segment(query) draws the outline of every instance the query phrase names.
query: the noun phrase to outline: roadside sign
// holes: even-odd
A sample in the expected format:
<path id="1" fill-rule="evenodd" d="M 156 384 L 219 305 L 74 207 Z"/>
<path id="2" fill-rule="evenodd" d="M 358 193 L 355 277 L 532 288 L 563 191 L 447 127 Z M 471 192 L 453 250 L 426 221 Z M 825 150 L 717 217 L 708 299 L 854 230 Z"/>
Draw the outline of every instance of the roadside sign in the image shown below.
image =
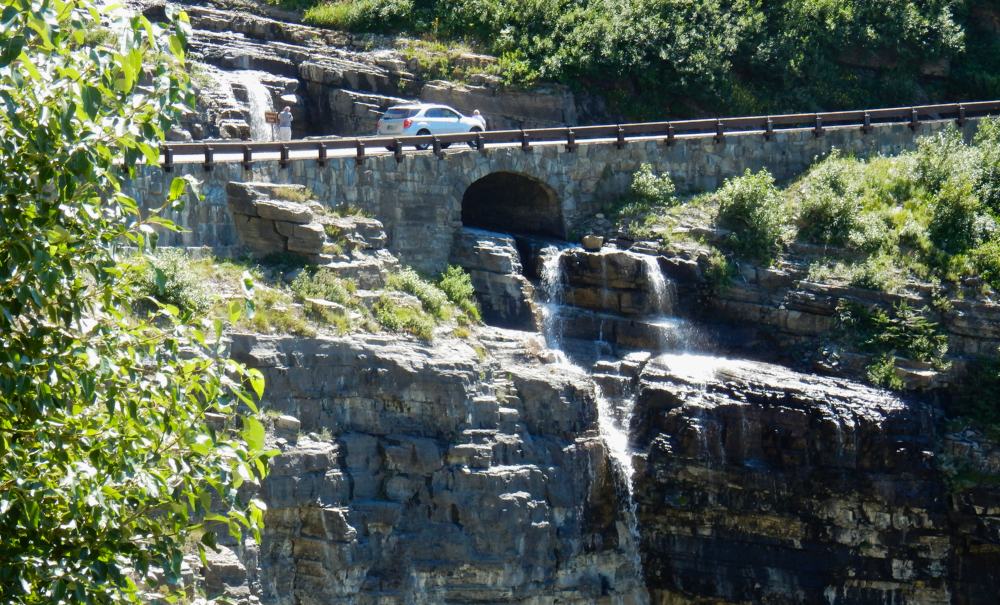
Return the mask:
<path id="1" fill-rule="evenodd" d="M 265 112 L 264 114 L 265 118 L 265 122 L 268 124 L 278 124 L 278 112 Z"/>

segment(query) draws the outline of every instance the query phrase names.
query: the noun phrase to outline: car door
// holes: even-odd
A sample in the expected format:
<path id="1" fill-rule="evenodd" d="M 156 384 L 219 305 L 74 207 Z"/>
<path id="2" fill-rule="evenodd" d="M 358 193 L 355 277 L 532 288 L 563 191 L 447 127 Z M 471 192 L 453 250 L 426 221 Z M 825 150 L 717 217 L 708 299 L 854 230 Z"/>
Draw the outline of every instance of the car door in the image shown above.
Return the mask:
<path id="1" fill-rule="evenodd" d="M 431 107 L 431 108 L 424 110 L 424 117 L 420 120 L 427 123 L 427 129 L 431 131 L 431 134 L 442 134 L 441 123 L 441 110 L 436 107 Z"/>
<path id="2" fill-rule="evenodd" d="M 448 108 L 440 108 L 439 110 L 441 114 L 441 124 L 442 132 L 451 133 L 467 132 L 462 124 L 460 124 L 460 115 Z"/>

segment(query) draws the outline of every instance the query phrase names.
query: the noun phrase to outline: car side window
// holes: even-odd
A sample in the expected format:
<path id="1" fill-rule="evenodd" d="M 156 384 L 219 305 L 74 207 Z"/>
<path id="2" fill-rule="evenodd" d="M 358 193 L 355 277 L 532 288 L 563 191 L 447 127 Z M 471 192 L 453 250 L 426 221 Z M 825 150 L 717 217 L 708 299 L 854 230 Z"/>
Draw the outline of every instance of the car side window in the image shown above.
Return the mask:
<path id="1" fill-rule="evenodd" d="M 442 115 L 442 110 L 438 108 L 430 108 L 425 111 L 424 117 L 431 118 L 436 118 L 447 117 Z"/>
<path id="2" fill-rule="evenodd" d="M 442 113 L 441 117 L 448 118 L 459 118 L 458 114 L 448 109 L 440 109 L 441 115 Z"/>

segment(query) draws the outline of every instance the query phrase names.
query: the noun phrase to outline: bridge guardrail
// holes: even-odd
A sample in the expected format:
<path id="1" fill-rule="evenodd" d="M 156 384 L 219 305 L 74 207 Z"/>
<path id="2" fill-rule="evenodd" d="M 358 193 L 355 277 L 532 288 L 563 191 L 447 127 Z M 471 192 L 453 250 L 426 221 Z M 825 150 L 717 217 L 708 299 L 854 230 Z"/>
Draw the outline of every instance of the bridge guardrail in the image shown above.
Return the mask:
<path id="1" fill-rule="evenodd" d="M 485 154 L 487 144 L 520 143 L 522 148 L 528 150 L 534 142 L 564 142 L 568 151 L 573 151 L 581 141 L 600 139 L 615 139 L 612 143 L 622 148 L 630 137 L 662 137 L 669 146 L 677 136 L 697 134 L 712 135 L 717 143 L 723 143 L 728 132 L 759 132 L 768 138 L 783 130 L 811 127 L 815 136 L 822 136 L 826 127 L 858 125 L 867 133 L 876 124 L 904 122 L 914 129 L 925 118 L 941 119 L 945 116 L 954 116 L 959 126 L 969 118 L 1000 111 L 1000 100 L 863 110 L 728 118 L 711 118 L 677 121 L 496 131 L 454 134 L 399 137 L 366 137 L 315 139 L 285 142 L 247 142 L 163 143 L 160 149 L 161 167 L 169 173 L 175 164 L 174 157 L 180 155 L 201 155 L 206 170 L 211 170 L 217 154 L 242 154 L 242 162 L 245 169 L 252 168 L 255 153 L 278 153 L 282 168 L 292 161 L 310 159 L 325 163 L 331 150 L 354 149 L 357 164 L 363 164 L 370 148 L 387 148 L 393 151 L 397 161 L 403 161 L 403 146 L 427 145 L 439 157 L 443 157 L 443 148 L 455 144 L 468 144 Z M 290 158 L 291 151 L 316 151 L 314 156 Z"/>

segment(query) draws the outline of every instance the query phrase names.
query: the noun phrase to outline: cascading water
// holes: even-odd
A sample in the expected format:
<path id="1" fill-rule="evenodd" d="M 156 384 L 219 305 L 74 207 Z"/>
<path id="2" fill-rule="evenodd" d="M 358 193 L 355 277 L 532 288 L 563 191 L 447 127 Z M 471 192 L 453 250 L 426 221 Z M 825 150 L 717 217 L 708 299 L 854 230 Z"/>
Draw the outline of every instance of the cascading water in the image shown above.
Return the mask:
<path id="1" fill-rule="evenodd" d="M 547 347 L 555 353 L 558 362 L 566 364 L 567 358 L 561 348 L 562 332 L 558 317 L 559 307 L 563 304 L 565 297 L 565 290 L 560 263 L 562 251 L 554 246 L 548 246 L 540 252 L 543 259 L 541 278 L 542 278 L 544 301 L 541 305 L 543 322 L 542 328 Z"/>
<path id="2" fill-rule="evenodd" d="M 659 314 L 668 315 L 672 315 L 675 310 L 676 293 L 673 282 L 668 283 L 664 277 L 657 262 L 654 257 L 645 254 L 641 255 L 647 280 L 650 284 L 654 307 Z"/>
<path id="3" fill-rule="evenodd" d="M 620 536 L 625 543 L 623 549 L 631 558 L 637 578 L 643 578 L 641 558 L 639 552 L 639 537 L 634 490 L 634 474 L 633 453 L 629 445 L 630 427 L 635 401 L 635 394 L 630 394 L 619 401 L 606 397 L 599 384 L 594 383 L 597 402 L 599 431 L 610 457 L 613 469 L 619 478 L 624 491 L 621 498 L 625 508 L 624 513 L 627 535 Z M 544 300 L 542 304 L 543 330 L 547 347 L 554 352 L 557 362 L 585 375 L 585 370 L 571 363 L 562 348 L 562 331 L 559 320 L 559 308 L 565 301 L 565 287 L 561 265 L 562 250 L 553 245 L 540 251 L 543 259 L 542 276 Z"/>
<path id="4" fill-rule="evenodd" d="M 247 97 L 249 108 L 249 122 L 252 141 L 271 141 L 273 137 L 273 126 L 265 122 L 265 112 L 274 111 L 273 100 L 269 91 L 261 82 L 258 72 L 250 70 L 235 71 L 237 82 L 243 86 L 247 92 Z"/>

